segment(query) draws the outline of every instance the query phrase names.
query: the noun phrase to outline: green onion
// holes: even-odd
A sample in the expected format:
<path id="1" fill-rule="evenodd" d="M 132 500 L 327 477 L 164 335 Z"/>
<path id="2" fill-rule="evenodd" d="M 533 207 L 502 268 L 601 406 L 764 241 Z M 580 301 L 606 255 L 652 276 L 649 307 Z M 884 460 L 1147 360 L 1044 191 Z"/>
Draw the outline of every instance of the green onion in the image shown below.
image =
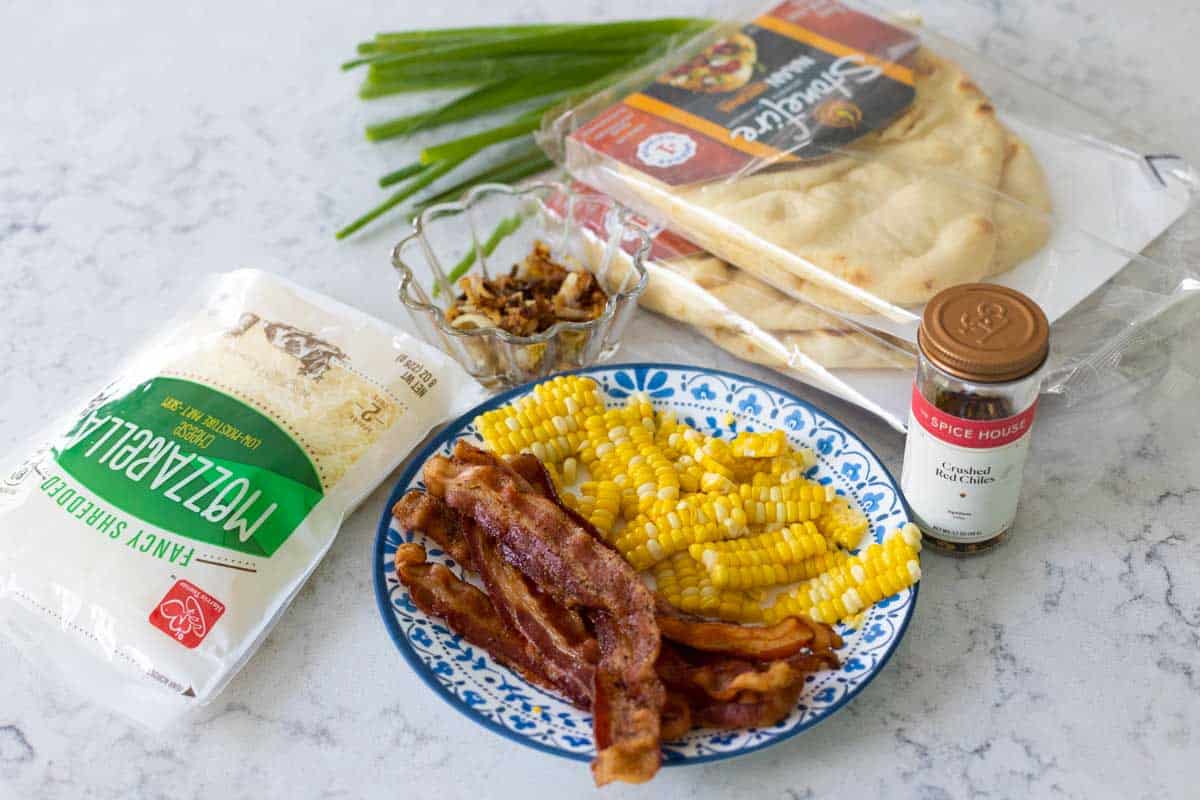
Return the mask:
<path id="1" fill-rule="evenodd" d="M 481 183 L 511 183 L 534 174 L 550 169 L 554 164 L 534 146 L 531 152 L 509 159 L 500 164 L 475 174 L 447 189 L 423 200 L 414 205 L 413 209 L 416 213 L 435 204 L 456 200 L 468 190 Z"/>
<path id="2" fill-rule="evenodd" d="M 427 169 L 430 165 L 421 161 L 417 161 L 405 166 L 386 175 L 380 179 L 379 184 L 382 187 L 389 186 L 407 179 Z"/>
<path id="3" fill-rule="evenodd" d="M 386 200 L 337 232 L 335 237 L 340 240 L 348 237 L 430 184 L 456 167 L 459 162 L 447 161 L 434 165 L 423 171 L 418 175 L 406 186 L 392 195 Z"/>
<path id="4" fill-rule="evenodd" d="M 493 231 L 482 247 L 484 257 L 490 256 L 501 242 L 520 228 L 525 218 L 519 213 L 502 220 Z M 477 247 L 473 246 L 455 266 L 447 277 L 447 283 L 451 286 L 461 278 L 470 268 L 474 263 L 478 255 Z M 433 294 L 435 298 L 438 294 L 440 284 L 434 287 Z"/>
<path id="5" fill-rule="evenodd" d="M 539 23 L 535 24 L 500 26 L 481 26 L 378 33 L 370 44 L 383 49 L 398 49 L 454 40 L 471 39 L 489 40 L 505 36 L 518 36 L 539 32 L 547 32 L 572 28 L 584 27 L 587 23 Z"/>
<path id="6" fill-rule="evenodd" d="M 526 75 L 541 75 L 556 74 L 566 70 L 589 67 L 612 69 L 615 62 L 619 60 L 611 55 L 591 55 L 555 54 L 482 59 L 476 61 L 460 62 L 373 66 L 359 90 L 360 98 L 369 99 L 400 93 L 469 86 L 476 86 L 501 80 L 511 80 Z"/>
<path id="7" fill-rule="evenodd" d="M 613 71 L 627 62 L 625 58 L 616 58 L 603 65 L 571 69 L 548 75 L 534 74 L 522 76 L 510 81 L 497 81 L 426 112 L 400 117 L 367 127 L 368 140 L 380 141 L 453 122 L 468 119 L 537 98 L 552 97 L 566 90 L 571 90 Z"/>
<path id="8" fill-rule="evenodd" d="M 543 105 L 524 114 L 512 122 L 474 134 L 438 144 L 424 149 L 420 155 L 420 163 L 429 164 L 450 158 L 465 157 L 473 154 L 489 146 L 520 137 L 534 131 L 539 125 L 543 114 L 551 105 Z"/>
<path id="9" fill-rule="evenodd" d="M 578 54 L 591 53 L 641 53 L 659 43 L 666 37 L 679 32 L 679 27 L 674 27 L 665 32 L 645 30 L 641 23 L 613 23 L 590 26 L 584 28 L 482 40 L 461 40 L 397 52 L 377 52 L 354 59 L 342 65 L 343 70 L 365 65 L 403 64 L 433 59 L 444 62 L 502 56 L 556 53 Z"/>
<path id="10" fill-rule="evenodd" d="M 380 186 L 401 185 L 391 196 L 337 233 L 339 240 L 347 237 L 419 193 L 478 154 L 505 142 L 522 141 L 498 163 L 461 171 L 451 187 L 416 200 L 408 211 L 417 211 L 457 197 L 474 186 L 488 182 L 515 182 L 553 167 L 552 162 L 538 150 L 531 135 L 549 108 L 566 100 L 572 101 L 609 87 L 620 78 L 713 23 L 707 19 L 665 18 L 657 20 L 471 27 L 377 34 L 372 40 L 357 45 L 358 57 L 343 63 L 343 70 L 367 65 L 366 77 L 358 92 L 363 99 L 433 89 L 467 89 L 461 96 L 425 111 L 384 121 L 366 128 L 369 141 L 380 141 L 521 106 L 524 111 L 486 130 L 425 147 L 418 159 L 380 178 Z M 522 223 L 520 216 L 503 221 L 478 251 L 487 254 Z M 474 250 L 451 272 L 451 281 L 461 277 L 479 254 Z"/>

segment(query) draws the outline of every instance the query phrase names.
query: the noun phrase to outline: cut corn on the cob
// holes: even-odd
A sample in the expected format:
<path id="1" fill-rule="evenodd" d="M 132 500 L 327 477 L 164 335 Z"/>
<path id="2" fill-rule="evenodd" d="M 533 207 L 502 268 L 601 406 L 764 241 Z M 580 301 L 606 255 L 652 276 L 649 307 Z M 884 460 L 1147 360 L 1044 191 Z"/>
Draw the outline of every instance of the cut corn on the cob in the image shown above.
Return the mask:
<path id="1" fill-rule="evenodd" d="M 681 610 L 741 622 L 773 622 L 796 613 L 826 622 L 862 622 L 867 607 L 919 580 L 920 535 L 911 524 L 856 553 L 871 522 L 853 502 L 807 477 L 817 458 L 811 451 L 790 446 L 785 431 L 743 431 L 731 440 L 706 436 L 669 413 L 657 414 L 645 392 L 633 392 L 622 407 L 605 408 L 596 382 L 576 374 L 546 381 L 523 399 L 481 415 L 476 423 L 488 447 L 502 455 L 531 452 L 544 462 L 564 502 L 587 519 L 638 570 L 652 569 L 659 594 Z M 788 583 L 797 585 L 779 592 L 770 607 L 762 607 L 764 588 Z"/>

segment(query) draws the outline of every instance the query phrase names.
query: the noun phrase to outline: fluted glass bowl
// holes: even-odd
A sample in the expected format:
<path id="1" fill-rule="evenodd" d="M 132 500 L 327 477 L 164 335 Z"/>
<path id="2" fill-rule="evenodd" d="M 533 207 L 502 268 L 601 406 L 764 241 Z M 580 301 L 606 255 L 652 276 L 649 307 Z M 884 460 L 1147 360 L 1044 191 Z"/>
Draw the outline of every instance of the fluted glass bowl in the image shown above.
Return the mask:
<path id="1" fill-rule="evenodd" d="M 471 374 L 488 388 L 501 389 L 519 385 L 561 370 L 583 367 L 608 359 L 617 352 L 621 335 L 648 280 L 643 261 L 651 245 L 646 231 L 631 222 L 632 214 L 604 196 L 578 194 L 558 182 L 542 182 L 516 187 L 490 183 L 476 187 L 461 202 L 433 205 L 415 219 L 413 232 L 393 248 L 393 265 L 400 274 L 399 297 L 423 337 L 455 358 Z M 569 268 L 592 271 L 609 297 L 601 317 L 587 322 L 560 321 L 540 334 L 518 337 L 498 328 L 461 329 L 451 326 L 444 314 L 459 293 L 453 285 L 465 275 L 500 276 L 526 259 L 539 239 L 550 247 L 552 260 Z"/>

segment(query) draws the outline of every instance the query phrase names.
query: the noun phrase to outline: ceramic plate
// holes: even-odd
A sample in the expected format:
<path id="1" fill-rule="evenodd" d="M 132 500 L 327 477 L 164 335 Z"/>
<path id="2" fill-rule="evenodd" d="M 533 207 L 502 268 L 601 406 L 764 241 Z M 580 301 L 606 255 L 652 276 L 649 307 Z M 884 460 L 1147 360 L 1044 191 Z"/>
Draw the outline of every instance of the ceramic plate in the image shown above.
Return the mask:
<path id="1" fill-rule="evenodd" d="M 460 639 L 441 622 L 416 609 L 394 575 L 393 556 L 399 543 L 415 541 L 426 545 L 432 561 L 445 563 L 461 576 L 461 568 L 421 534 L 401 529 L 391 518 L 390 507 L 409 489 L 422 488 L 421 467 L 434 454 L 449 454 L 456 440 L 482 441 L 473 421 L 481 413 L 508 403 L 532 391 L 532 383 L 501 394 L 454 421 L 412 460 L 391 494 L 382 515 L 373 556 L 373 577 L 378 604 L 386 627 L 403 656 L 422 679 L 456 709 L 502 735 L 541 750 L 574 759 L 589 761 L 594 754 L 590 717 L 552 694 L 528 683 L 493 660 L 488 653 Z M 597 381 L 608 405 L 620 405 L 633 391 L 647 391 L 656 410 L 670 410 L 707 435 L 729 438 L 741 431 L 783 428 L 793 444 L 811 447 L 819 459 L 809 476 L 855 499 L 871 520 L 874 539 L 910 520 L 896 482 L 868 446 L 835 419 L 810 404 L 774 387 L 729 373 L 684 366 L 660 364 L 626 364 L 580 370 Z M 731 731 L 695 730 L 683 741 L 664 745 L 664 764 L 697 763 L 731 757 L 756 750 L 796 735 L 837 712 L 874 678 L 899 644 L 916 605 L 917 586 L 876 604 L 858 631 L 839 626 L 846 645 L 839 651 L 843 668 L 811 675 L 798 706 L 787 719 L 771 727 Z"/>

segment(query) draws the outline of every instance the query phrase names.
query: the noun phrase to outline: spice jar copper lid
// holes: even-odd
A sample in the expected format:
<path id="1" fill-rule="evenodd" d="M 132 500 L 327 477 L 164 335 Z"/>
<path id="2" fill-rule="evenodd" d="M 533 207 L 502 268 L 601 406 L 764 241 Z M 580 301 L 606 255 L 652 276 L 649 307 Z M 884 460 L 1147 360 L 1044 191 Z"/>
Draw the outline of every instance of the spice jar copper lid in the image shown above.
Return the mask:
<path id="1" fill-rule="evenodd" d="M 926 304 L 918 337 L 919 345 L 931 363 L 953 376 L 974 382 L 995 383 L 1017 380 L 1034 372 L 1042 365 L 1048 353 L 1049 325 L 1046 315 L 1035 302 L 1019 291 L 994 284 L 972 283 L 954 286 L 940 292 Z"/>

